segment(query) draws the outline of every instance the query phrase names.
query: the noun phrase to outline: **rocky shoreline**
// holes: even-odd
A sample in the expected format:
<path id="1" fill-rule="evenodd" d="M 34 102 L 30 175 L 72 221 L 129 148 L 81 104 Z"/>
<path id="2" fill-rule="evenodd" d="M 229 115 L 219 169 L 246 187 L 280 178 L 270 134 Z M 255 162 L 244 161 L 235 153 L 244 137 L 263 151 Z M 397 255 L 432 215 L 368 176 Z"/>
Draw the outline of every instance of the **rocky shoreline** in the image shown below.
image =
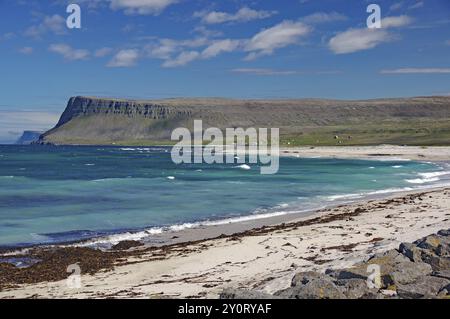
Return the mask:
<path id="1" fill-rule="evenodd" d="M 276 292 L 272 295 L 257 291 L 238 289 L 226 289 L 221 293 L 220 298 L 225 299 L 268 299 L 272 298 L 299 299 L 379 299 L 391 298 L 400 299 L 438 298 L 450 299 L 450 228 L 418 240 L 413 243 L 401 243 L 398 249 L 394 249 L 371 256 L 367 261 L 356 264 L 352 268 L 340 269 L 328 269 L 323 273 L 310 271 L 297 273 L 292 279 L 290 287 Z"/>

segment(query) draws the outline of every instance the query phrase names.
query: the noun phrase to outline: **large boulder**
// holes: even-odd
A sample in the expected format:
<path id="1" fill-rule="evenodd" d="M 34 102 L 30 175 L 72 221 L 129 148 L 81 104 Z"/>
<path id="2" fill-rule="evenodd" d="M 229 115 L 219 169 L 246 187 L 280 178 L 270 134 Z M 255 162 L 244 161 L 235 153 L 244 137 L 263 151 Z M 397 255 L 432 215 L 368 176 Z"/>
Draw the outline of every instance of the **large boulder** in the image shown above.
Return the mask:
<path id="1" fill-rule="evenodd" d="M 378 293 L 378 289 L 370 288 L 369 287 L 366 280 L 360 279 L 347 279 L 345 280 L 336 280 L 335 282 L 336 286 L 340 288 L 343 292 L 346 298 L 353 299 L 373 299 L 382 298 L 383 296 Z"/>
<path id="2" fill-rule="evenodd" d="M 343 290 L 335 285 L 332 278 L 324 274 L 313 272 L 308 272 L 304 273 L 299 273 L 295 275 L 289 288 L 276 292 L 275 295 L 282 298 L 291 299 L 343 299 L 347 297 L 343 294 Z"/>
<path id="3" fill-rule="evenodd" d="M 397 287 L 397 293 L 400 298 L 412 299 L 423 298 L 436 298 L 440 292 L 448 287 L 450 281 L 446 279 L 432 276 L 423 276 L 416 280 L 415 282 L 406 284 L 399 284 Z M 443 293 L 446 294 L 447 292 Z"/>
<path id="4" fill-rule="evenodd" d="M 352 279 L 358 279 L 367 280 L 371 273 L 369 266 L 372 265 L 378 265 L 380 268 L 381 284 L 380 288 L 385 289 L 400 283 L 404 284 L 412 282 L 422 276 L 431 274 L 432 270 L 431 266 L 422 262 L 412 262 L 406 257 L 394 249 L 386 252 L 372 256 L 367 262 L 357 264 L 351 268 L 339 270 L 327 270 L 326 273 L 339 280 Z"/>
<path id="5" fill-rule="evenodd" d="M 446 236 L 447 231 L 442 231 L 435 235 L 430 235 L 413 243 L 418 247 L 432 252 L 436 255 L 440 257 L 450 257 L 450 236 Z"/>

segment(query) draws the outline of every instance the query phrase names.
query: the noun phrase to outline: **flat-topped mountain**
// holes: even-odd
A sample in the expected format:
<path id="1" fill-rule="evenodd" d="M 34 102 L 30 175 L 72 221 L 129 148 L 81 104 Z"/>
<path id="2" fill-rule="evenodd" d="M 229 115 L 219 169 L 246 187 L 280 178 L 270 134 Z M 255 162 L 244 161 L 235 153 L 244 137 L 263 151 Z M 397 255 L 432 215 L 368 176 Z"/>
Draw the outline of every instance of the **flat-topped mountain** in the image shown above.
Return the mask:
<path id="1" fill-rule="evenodd" d="M 204 127 L 217 127 L 223 129 L 229 127 L 279 128 L 283 143 L 291 145 L 308 144 L 314 145 L 331 144 L 370 144 L 389 143 L 412 144 L 450 144 L 450 97 L 426 97 L 348 101 L 315 99 L 281 100 L 243 100 L 212 98 L 196 99 L 131 100 L 88 97 L 71 97 L 56 127 L 43 134 L 40 143 L 69 144 L 118 144 L 129 145 L 167 143 L 174 128 L 181 127 L 192 128 L 194 119 L 203 120 Z"/>

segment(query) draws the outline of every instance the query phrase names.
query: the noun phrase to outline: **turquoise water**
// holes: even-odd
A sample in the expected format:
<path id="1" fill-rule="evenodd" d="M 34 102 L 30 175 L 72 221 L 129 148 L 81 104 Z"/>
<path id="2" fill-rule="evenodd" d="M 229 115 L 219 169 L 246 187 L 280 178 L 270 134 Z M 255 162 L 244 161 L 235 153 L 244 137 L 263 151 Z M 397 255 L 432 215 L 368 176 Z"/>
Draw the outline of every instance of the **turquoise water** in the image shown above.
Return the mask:
<path id="1" fill-rule="evenodd" d="M 145 148 L 95 147 L 0 146 L 0 246 L 64 242 L 132 231 L 144 231 L 149 235 L 168 229 L 176 229 L 192 226 L 199 222 L 219 222 L 225 219 L 256 218 L 262 214 L 272 215 L 299 212 L 329 205 L 339 201 L 356 199 L 368 194 L 375 194 L 427 186 L 442 182 L 446 173 L 445 168 L 433 164 L 408 161 L 379 161 L 281 158 L 279 174 L 273 175 L 260 175 L 257 165 L 252 164 L 250 170 L 239 169 L 236 164 L 208 164 L 176 165 L 172 163 L 169 148 L 153 147 Z"/>

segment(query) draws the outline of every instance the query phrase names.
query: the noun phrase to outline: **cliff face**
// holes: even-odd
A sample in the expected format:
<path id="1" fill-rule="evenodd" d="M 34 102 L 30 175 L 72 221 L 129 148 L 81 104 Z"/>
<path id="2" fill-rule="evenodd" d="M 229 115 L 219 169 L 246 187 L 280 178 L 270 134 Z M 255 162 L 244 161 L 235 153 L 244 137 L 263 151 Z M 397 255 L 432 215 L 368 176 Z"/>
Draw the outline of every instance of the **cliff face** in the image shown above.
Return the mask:
<path id="1" fill-rule="evenodd" d="M 401 123 L 413 127 L 413 123 L 427 121 L 450 121 L 450 97 L 427 97 L 403 99 L 389 99 L 358 101 L 343 101 L 307 99 L 303 100 L 241 100 L 219 99 L 173 99 L 140 101 L 86 97 L 71 97 L 56 127 L 42 135 L 40 143 L 71 144 L 107 144 L 118 143 L 129 144 L 153 141 L 169 141 L 172 130 L 178 127 L 192 127 L 194 119 L 202 119 L 205 127 L 211 126 L 223 129 L 227 127 L 279 127 L 282 135 L 300 135 L 306 132 L 339 126 L 351 127 L 360 125 L 364 126 L 379 123 Z"/>
<path id="2" fill-rule="evenodd" d="M 28 145 L 33 143 L 39 140 L 40 137 L 43 132 L 35 131 L 24 131 L 21 137 L 17 140 L 15 144 L 22 145 Z"/>
<path id="3" fill-rule="evenodd" d="M 167 120 L 167 119 L 181 116 L 189 116 L 190 111 L 175 110 L 165 106 L 150 102 L 148 103 L 144 103 L 135 101 L 115 100 L 100 99 L 81 97 L 74 97 L 70 98 L 67 106 L 56 126 L 56 128 L 61 126 L 75 118 L 80 117 L 103 115 L 119 115 L 129 117 L 137 117 L 156 120 Z"/>

